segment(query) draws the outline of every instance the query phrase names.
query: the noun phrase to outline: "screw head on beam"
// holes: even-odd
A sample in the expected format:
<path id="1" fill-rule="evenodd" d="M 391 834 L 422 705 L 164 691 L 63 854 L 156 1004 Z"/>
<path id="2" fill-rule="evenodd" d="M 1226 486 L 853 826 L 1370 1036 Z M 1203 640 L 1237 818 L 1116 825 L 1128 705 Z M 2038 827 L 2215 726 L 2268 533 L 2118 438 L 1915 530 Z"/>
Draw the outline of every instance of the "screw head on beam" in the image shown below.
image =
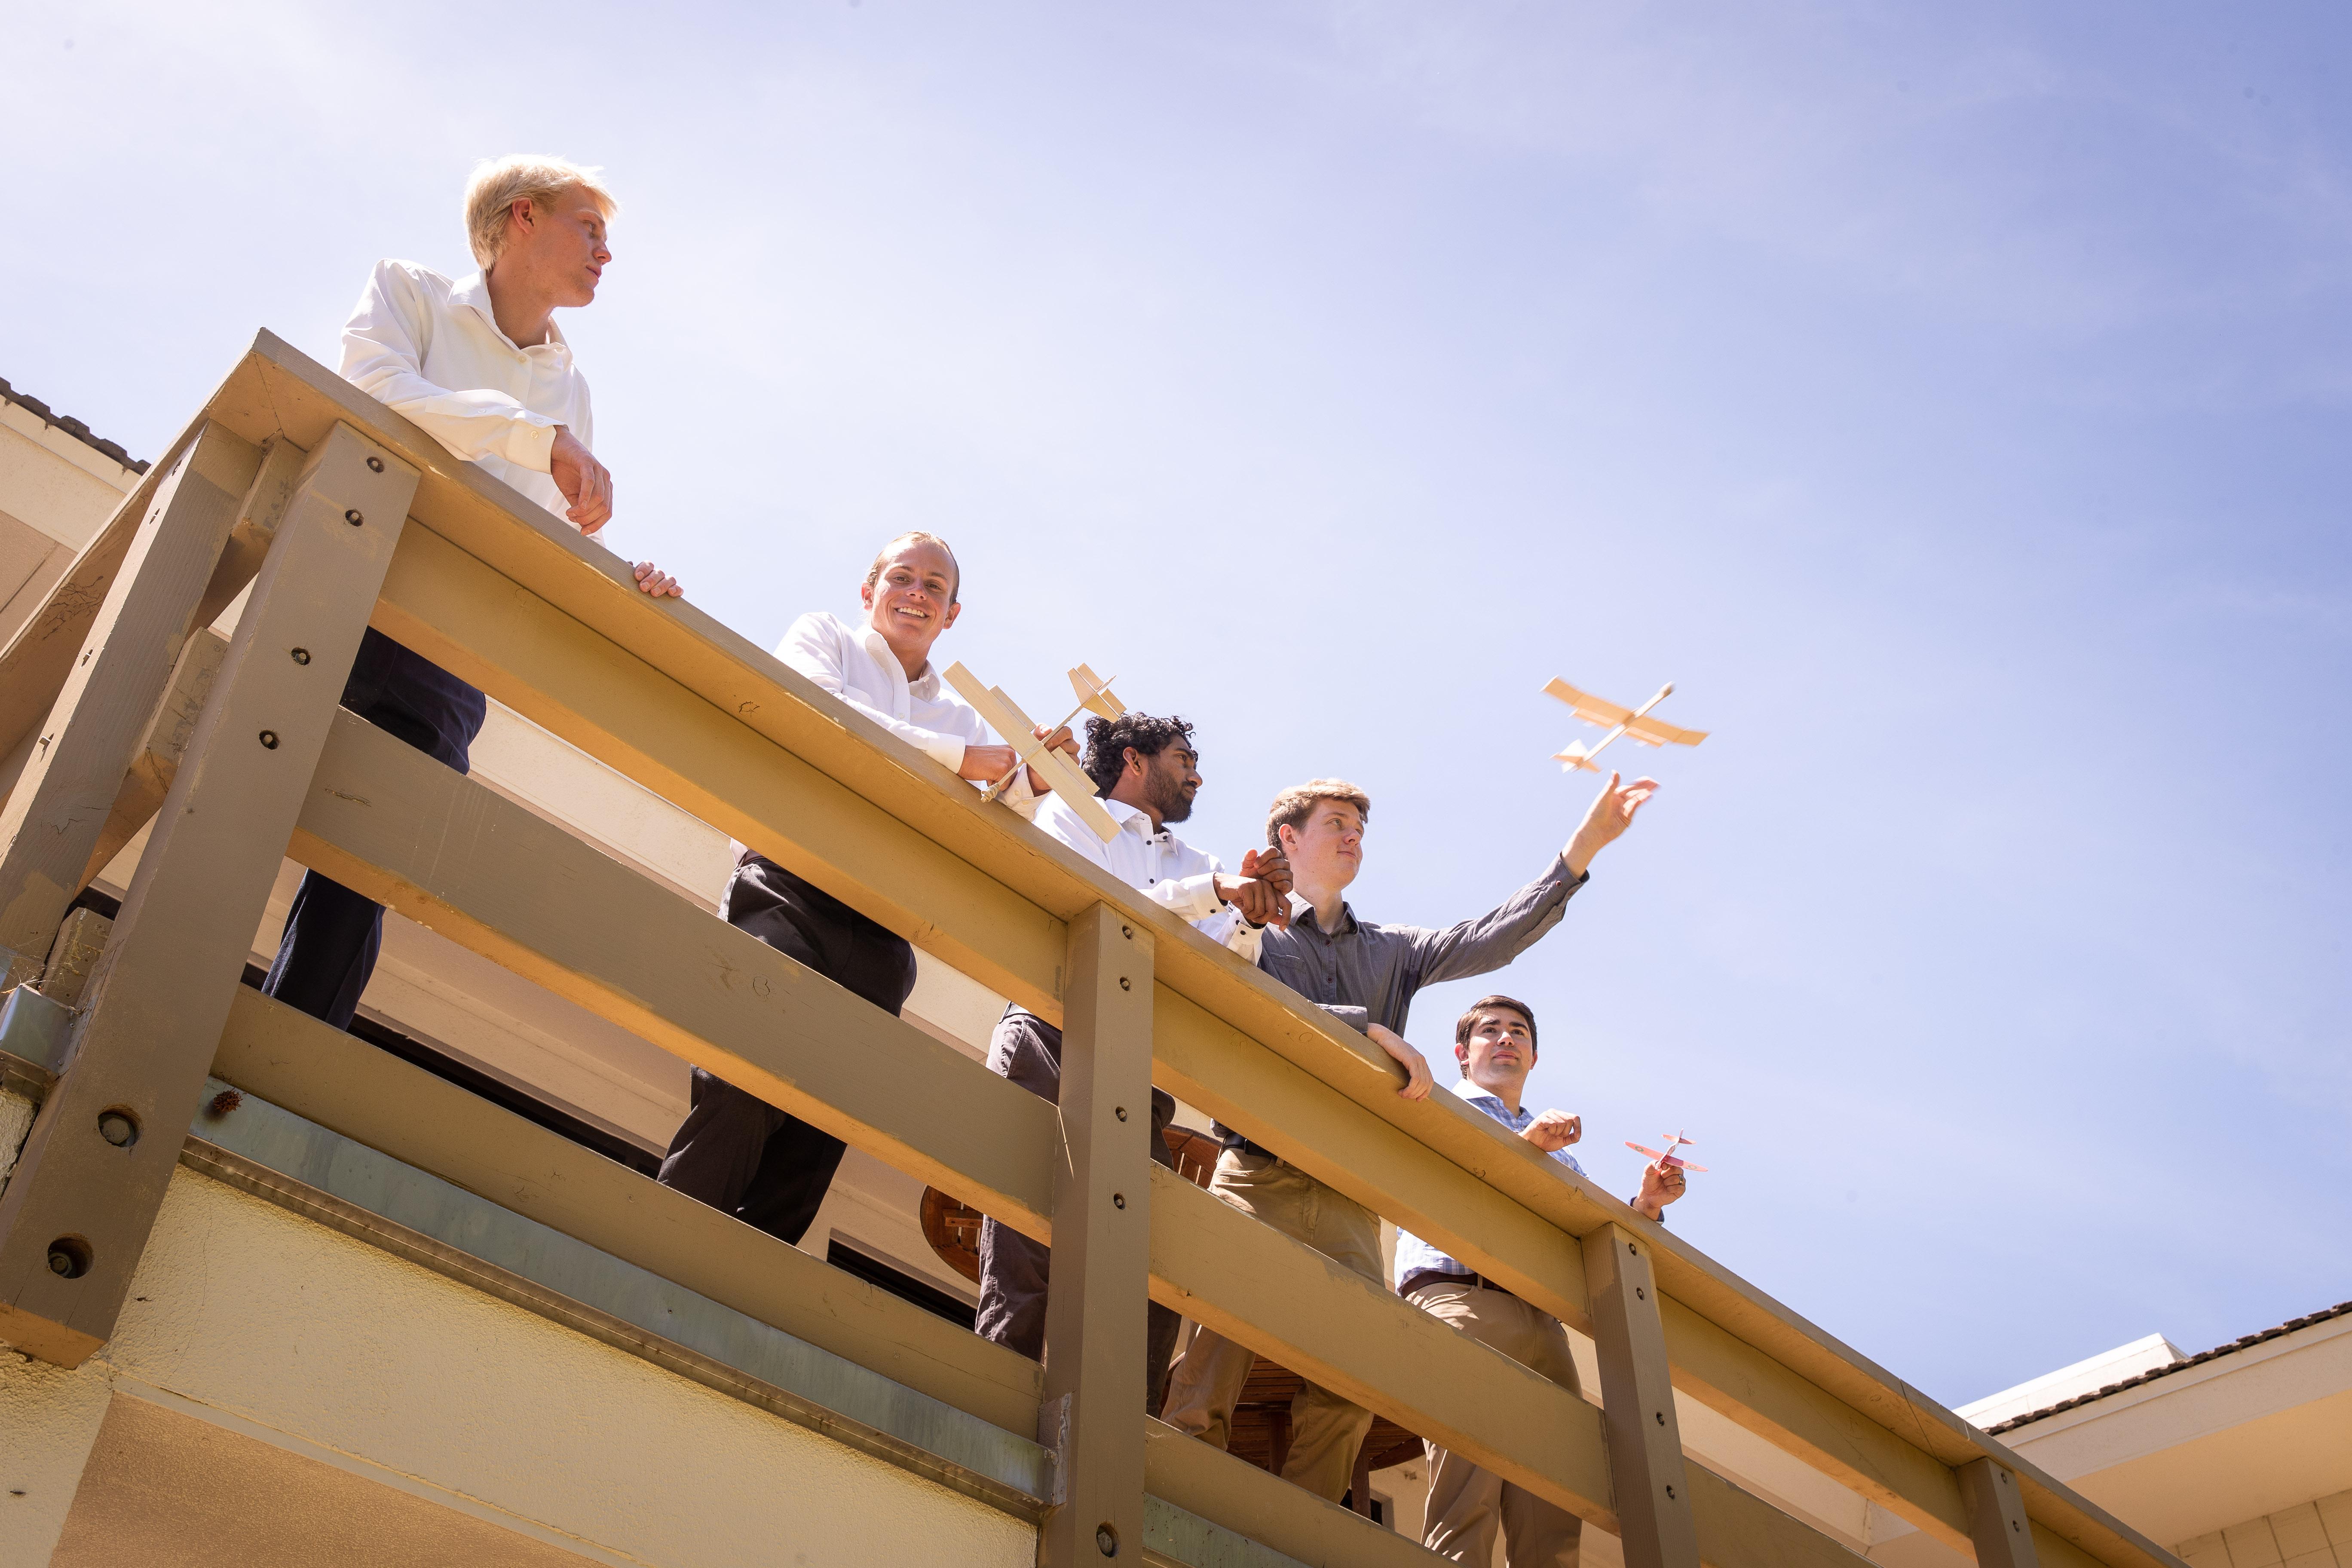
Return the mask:
<path id="1" fill-rule="evenodd" d="M 276 731 L 269 730 L 264 730 L 258 732 L 258 741 L 265 749 L 275 750 L 278 744 L 278 737 Z"/>
<path id="2" fill-rule="evenodd" d="M 136 1142 L 139 1132 L 137 1122 L 129 1113 L 120 1110 L 109 1110 L 98 1118 L 98 1130 L 108 1143 L 119 1148 L 127 1148 Z"/>
<path id="3" fill-rule="evenodd" d="M 344 514 L 344 521 L 349 524 L 355 527 L 360 526 L 363 523 L 363 514 L 357 509 L 348 509 Z"/>
<path id="4" fill-rule="evenodd" d="M 1098 1525 L 1096 1534 L 1097 1549 L 1101 1555 L 1107 1558 L 1116 1558 L 1118 1551 L 1118 1541 L 1117 1531 L 1110 1523 L 1105 1522 Z"/>
<path id="5" fill-rule="evenodd" d="M 310 661 L 311 656 L 307 648 L 298 647 L 290 650 L 290 657 L 297 665 L 307 666 Z"/>
<path id="6" fill-rule="evenodd" d="M 372 472 L 380 473 L 384 472 L 384 466 L 381 458 L 371 456 L 365 459 L 366 465 Z"/>

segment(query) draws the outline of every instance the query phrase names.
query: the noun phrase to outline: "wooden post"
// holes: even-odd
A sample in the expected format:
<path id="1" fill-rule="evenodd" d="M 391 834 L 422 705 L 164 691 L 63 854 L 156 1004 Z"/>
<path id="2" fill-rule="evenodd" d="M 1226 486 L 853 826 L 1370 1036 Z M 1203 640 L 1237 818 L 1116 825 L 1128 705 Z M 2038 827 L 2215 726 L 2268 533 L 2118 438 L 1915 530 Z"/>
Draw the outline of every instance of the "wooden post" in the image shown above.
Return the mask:
<path id="1" fill-rule="evenodd" d="M 2013 1472 L 1988 1456 L 1961 1466 L 1956 1471 L 1969 1514 L 1979 1568 L 2038 1568 L 2038 1555 L 2022 1496 Z"/>
<path id="2" fill-rule="evenodd" d="M 1696 1534 L 1674 1402 L 1670 1368 L 1648 1245 L 1613 1223 L 1602 1225 L 1581 1238 L 1592 1328 L 1597 1346 L 1612 1493 L 1627 1568 L 1699 1568 Z"/>
<path id="3" fill-rule="evenodd" d="M 1051 1568 L 1142 1562 L 1150 1188 L 1152 938 L 1109 907 L 1097 902 L 1070 922 L 1060 1103 L 1064 1156 L 1055 1172 L 1042 1439 L 1059 1450 L 1055 1505 L 1040 1530 L 1039 1563 Z"/>
<path id="4" fill-rule="evenodd" d="M 20 1351 L 67 1366 L 78 1365 L 110 1336 L 189 1127 L 258 924 L 417 481 L 417 470 L 345 425 L 317 447 L 269 552 L 104 952 L 89 982 L 86 1015 L 62 1076 L 37 1117 L 0 1205 L 0 1337 Z M 192 605 L 212 566 L 205 562 L 184 602 Z"/>
<path id="5" fill-rule="evenodd" d="M 80 889 L 87 863 L 172 674 L 259 460 L 259 450 L 218 425 L 206 424 L 158 487 L 70 672 L 33 742 L 27 762 L 0 813 L 0 951 L 7 971 L 0 985 L 29 981 L 37 972 L 68 904 Z"/>

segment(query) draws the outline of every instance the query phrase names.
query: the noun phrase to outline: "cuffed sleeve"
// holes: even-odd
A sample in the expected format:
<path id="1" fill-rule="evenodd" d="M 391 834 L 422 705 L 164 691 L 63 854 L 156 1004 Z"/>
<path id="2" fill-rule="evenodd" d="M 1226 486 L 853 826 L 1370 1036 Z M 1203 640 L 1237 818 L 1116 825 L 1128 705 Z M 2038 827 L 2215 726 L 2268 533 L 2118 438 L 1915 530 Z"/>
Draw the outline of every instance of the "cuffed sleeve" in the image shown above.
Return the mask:
<path id="1" fill-rule="evenodd" d="M 1368 1009 L 1362 1006 L 1322 1004 L 1314 1004 L 1338 1021 L 1360 1032 L 1368 1034 L 1370 1020 Z"/>
<path id="2" fill-rule="evenodd" d="M 1262 948 L 1263 928 L 1251 924 L 1236 908 L 1224 907 L 1216 913 L 1192 921 L 1194 928 L 1252 964 L 1255 964 Z"/>
<path id="3" fill-rule="evenodd" d="M 1181 879 L 1164 879 L 1146 890 L 1149 897 L 1179 916 L 1198 922 L 1215 916 L 1226 907 L 1215 889 L 1215 873 L 1212 871 Z"/>
<path id="4" fill-rule="evenodd" d="M 453 390 L 430 382 L 421 370 L 432 332 L 431 312 L 418 280 L 403 264 L 388 261 L 378 264 L 341 335 L 341 374 L 347 380 L 420 426 L 454 454 L 469 461 L 493 457 L 541 473 L 548 472 L 558 421 L 530 410 L 508 395 L 491 390 Z"/>

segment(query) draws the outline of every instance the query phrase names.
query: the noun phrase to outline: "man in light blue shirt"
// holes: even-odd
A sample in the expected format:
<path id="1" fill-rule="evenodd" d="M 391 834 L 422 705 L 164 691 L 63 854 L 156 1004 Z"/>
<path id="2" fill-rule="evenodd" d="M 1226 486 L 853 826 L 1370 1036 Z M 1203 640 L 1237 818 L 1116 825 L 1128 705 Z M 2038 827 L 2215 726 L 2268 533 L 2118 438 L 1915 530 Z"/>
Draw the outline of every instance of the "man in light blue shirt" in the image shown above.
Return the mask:
<path id="1" fill-rule="evenodd" d="M 1579 1557 L 1581 1522 L 1577 1517 L 1433 1444 L 1428 1444 L 1430 1487 L 1423 1542 L 1431 1551 L 1452 1561 L 1487 1568 L 1499 1529 L 1508 1568 L 1574 1568 Z M 1580 1389 L 1568 1339 L 1559 1321 L 1414 1236 L 1400 1232 L 1396 1253 L 1396 1288 L 1412 1303 L 1570 1390 Z M 1537 1031 L 1530 1007 L 1497 994 L 1478 999 L 1457 1020 L 1455 1053 L 1463 1076 L 1453 1091 L 1580 1175 L 1583 1169 L 1566 1150 L 1581 1137 L 1580 1118 L 1555 1109 L 1535 1113 L 1521 1104 L 1525 1084 L 1537 1058 Z M 1663 1222 L 1663 1207 L 1683 1194 L 1687 1179 L 1682 1171 L 1653 1163 L 1631 1205 L 1648 1219 Z"/>

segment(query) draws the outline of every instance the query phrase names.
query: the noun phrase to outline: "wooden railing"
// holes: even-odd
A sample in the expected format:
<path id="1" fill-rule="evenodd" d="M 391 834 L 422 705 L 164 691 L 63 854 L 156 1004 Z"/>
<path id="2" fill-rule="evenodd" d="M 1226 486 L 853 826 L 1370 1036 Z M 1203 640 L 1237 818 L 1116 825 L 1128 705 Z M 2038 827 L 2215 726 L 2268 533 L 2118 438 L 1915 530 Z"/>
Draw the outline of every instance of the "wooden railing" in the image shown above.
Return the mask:
<path id="1" fill-rule="evenodd" d="M 1131 889 L 1105 877 L 691 605 L 635 593 L 625 565 L 266 332 L 1 659 L 0 944 L 11 982 L 37 986 L 70 899 L 151 815 L 152 832 L 0 1210 L 0 1340 L 70 1366 L 107 1341 L 210 1074 L 861 1364 L 1053 1451 L 1055 1481 L 1035 1504 L 1045 1563 L 1139 1556 L 1147 1492 L 1273 1540 L 1306 1494 L 1234 1493 L 1209 1451 L 1139 1418 L 1146 1294 L 1618 1534 L 1636 1567 L 1832 1563 L 1854 1554 L 1685 1457 L 1675 1416 L 1676 1390 L 1984 1564 L 2178 1568 L 2176 1560 L 1890 1374 L 1449 1095 L 1403 1102 L 1386 1057 Z M 1048 1338 L 1081 1350 L 1038 1366 L 883 1298 L 826 1302 L 823 1266 L 592 1156 L 557 1184 L 528 1138 L 488 1134 L 437 1085 L 238 985 L 280 855 L 288 855 L 1055 1247 Z M 1040 1100 L 505 799 L 336 708 L 343 673 L 368 623 L 1067 1032 L 1062 1108 Z M 1596 1340 L 1600 1409 L 1147 1161 L 1147 1079 L 1199 1106 Z M 189 669 L 197 633 L 250 581 L 253 592 L 218 668 Z"/>

